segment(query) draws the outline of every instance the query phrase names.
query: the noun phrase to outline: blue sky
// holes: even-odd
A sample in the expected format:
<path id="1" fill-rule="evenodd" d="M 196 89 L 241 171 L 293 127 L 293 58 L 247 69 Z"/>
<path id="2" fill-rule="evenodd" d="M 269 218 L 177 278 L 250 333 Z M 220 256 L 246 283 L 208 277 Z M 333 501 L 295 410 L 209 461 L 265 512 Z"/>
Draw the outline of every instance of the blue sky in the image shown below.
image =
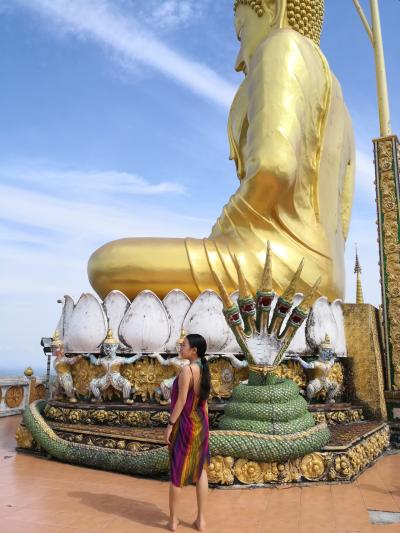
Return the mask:
<path id="1" fill-rule="evenodd" d="M 232 70 L 238 47 L 233 28 L 233 0 L 0 0 L 0 246 L 1 335 L 0 373 L 21 372 L 29 363 L 37 372 L 45 368 L 39 338 L 53 334 L 61 308 L 55 301 L 67 293 L 77 299 L 81 292 L 92 291 L 86 277 L 86 262 L 94 249 L 112 239 L 128 236 L 206 236 L 222 207 L 238 185 L 233 162 L 229 162 L 226 129 L 228 106 L 242 77 Z M 354 301 L 354 246 L 357 241 L 362 265 L 365 301 L 378 305 L 380 301 L 371 139 L 379 135 L 372 48 L 351 0 L 326 0 L 326 15 L 321 47 L 341 84 L 353 120 L 358 155 L 355 202 L 346 255 L 347 273 L 347 301 Z M 400 83 L 398 27 L 400 4 L 399 0 L 380 0 L 388 78 L 393 132 L 400 133 Z M 368 13 L 368 1 L 361 3 Z"/>

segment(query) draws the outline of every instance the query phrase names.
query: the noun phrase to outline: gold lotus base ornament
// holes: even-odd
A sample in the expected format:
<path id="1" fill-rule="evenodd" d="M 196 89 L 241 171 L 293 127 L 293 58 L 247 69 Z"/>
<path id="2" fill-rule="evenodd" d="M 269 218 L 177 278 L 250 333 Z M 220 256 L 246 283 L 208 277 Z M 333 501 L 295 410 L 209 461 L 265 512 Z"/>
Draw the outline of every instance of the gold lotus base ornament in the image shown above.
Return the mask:
<path id="1" fill-rule="evenodd" d="M 230 457 L 216 456 L 211 458 L 209 473 L 209 483 L 219 485 L 232 485 L 238 482 L 244 485 L 260 485 L 310 482 L 351 481 L 376 460 L 386 449 L 389 445 L 389 427 L 382 423 L 372 434 L 366 436 L 342 452 L 338 451 L 333 452 L 329 451 L 314 452 L 300 458 L 280 463 L 275 462 L 265 463 Z"/>

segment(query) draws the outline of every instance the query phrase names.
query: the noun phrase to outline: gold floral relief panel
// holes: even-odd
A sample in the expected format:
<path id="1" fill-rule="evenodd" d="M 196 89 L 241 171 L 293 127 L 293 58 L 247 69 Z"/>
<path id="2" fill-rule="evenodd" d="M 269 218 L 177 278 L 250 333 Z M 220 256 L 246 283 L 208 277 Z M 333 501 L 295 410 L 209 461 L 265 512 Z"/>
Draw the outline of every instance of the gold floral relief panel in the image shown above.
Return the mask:
<path id="1" fill-rule="evenodd" d="M 82 358 L 71 366 L 71 373 L 73 380 L 74 386 L 78 394 L 82 396 L 89 396 L 90 394 L 89 384 L 92 379 L 97 378 L 101 376 L 105 373 L 104 369 L 100 366 L 96 366 L 91 364 L 87 359 Z"/>
<path id="2" fill-rule="evenodd" d="M 389 352 L 393 374 L 393 389 L 400 389 L 400 331 L 399 327 L 400 307 L 400 273 L 399 218 L 399 204 L 398 191 L 396 185 L 397 176 L 395 170 L 394 158 L 398 156 L 398 140 L 394 137 L 376 141 L 378 158 L 379 188 L 380 206 L 379 204 L 382 241 L 380 242 L 381 252 L 384 258 L 384 263 L 381 267 L 381 273 L 385 296 L 386 317 L 389 337 Z"/>
<path id="3" fill-rule="evenodd" d="M 243 368 L 237 369 L 233 367 L 230 361 L 222 357 L 212 361 L 209 364 L 211 380 L 211 384 L 210 397 L 221 398 L 230 398 L 234 387 L 238 385 L 241 381 L 245 381 L 248 377 L 248 372 L 247 368 Z"/>
<path id="4" fill-rule="evenodd" d="M 5 402 L 7 406 L 7 407 L 12 408 L 20 407 L 22 403 L 24 395 L 24 389 L 22 385 L 17 385 L 15 386 L 10 386 L 7 390 L 5 394 Z"/>
<path id="5" fill-rule="evenodd" d="M 156 360 L 146 357 L 133 364 L 126 365 L 122 366 L 121 375 L 129 380 L 135 389 L 135 395 L 140 396 L 143 401 L 154 398 L 156 388 L 158 388 L 163 380 L 168 379 L 175 376 L 176 372 L 172 366 L 166 366 L 162 365 Z"/>

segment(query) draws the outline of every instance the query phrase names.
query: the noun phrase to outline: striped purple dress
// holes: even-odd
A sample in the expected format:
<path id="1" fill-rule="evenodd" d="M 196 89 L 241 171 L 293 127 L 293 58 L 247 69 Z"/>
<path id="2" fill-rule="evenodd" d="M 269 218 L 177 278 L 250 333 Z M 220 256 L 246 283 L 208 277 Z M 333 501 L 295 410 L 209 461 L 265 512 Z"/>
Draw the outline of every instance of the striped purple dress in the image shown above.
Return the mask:
<path id="1" fill-rule="evenodd" d="M 171 437 L 170 454 L 170 471 L 172 484 L 178 487 L 194 483 L 199 479 L 205 465 L 209 463 L 210 458 L 209 453 L 209 432 L 208 405 L 206 400 L 200 400 L 193 390 L 193 379 L 189 389 L 185 405 L 180 416 L 174 426 Z M 178 378 L 175 378 L 173 385 L 171 399 L 171 413 L 176 403 L 179 391 Z"/>

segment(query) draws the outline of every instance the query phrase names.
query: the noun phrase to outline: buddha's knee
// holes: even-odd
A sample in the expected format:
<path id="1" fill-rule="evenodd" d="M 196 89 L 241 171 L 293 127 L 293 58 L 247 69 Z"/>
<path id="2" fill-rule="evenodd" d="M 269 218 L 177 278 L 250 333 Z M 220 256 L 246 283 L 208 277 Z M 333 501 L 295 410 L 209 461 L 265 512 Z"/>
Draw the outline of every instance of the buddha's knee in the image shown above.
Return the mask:
<path id="1" fill-rule="evenodd" d="M 112 290 L 120 290 L 129 298 L 133 298 L 143 290 L 151 288 L 159 297 L 163 297 L 172 289 L 177 287 L 193 292 L 193 279 L 191 275 L 190 264 L 187 257 L 184 239 L 141 238 L 128 238 L 110 242 L 95 251 L 89 259 L 88 272 L 90 282 L 98 294 L 103 298 Z"/>

